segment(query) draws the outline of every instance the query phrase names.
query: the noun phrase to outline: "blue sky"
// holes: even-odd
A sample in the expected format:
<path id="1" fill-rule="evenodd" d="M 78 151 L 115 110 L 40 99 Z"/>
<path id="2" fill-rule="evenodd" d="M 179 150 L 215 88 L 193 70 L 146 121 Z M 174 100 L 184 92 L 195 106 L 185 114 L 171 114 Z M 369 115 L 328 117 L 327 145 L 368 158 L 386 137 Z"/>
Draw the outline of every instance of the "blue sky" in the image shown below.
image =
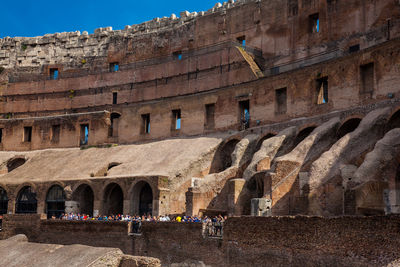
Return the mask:
<path id="1" fill-rule="evenodd" d="M 18 36 L 30 37 L 43 35 L 47 33 L 78 31 L 87 31 L 92 34 L 95 28 L 111 26 L 115 29 L 122 29 L 127 25 L 137 24 L 158 17 L 169 16 L 174 12 L 178 17 L 180 12 L 186 10 L 191 11 L 205 11 L 213 7 L 218 0 L 152 0 L 154 1 L 144 0 L 140 1 L 134 0 L 117 0 L 113 1 L 97 0 L 56 0 L 52 1 L 48 0 L 17 0 L 12 1 L 3 1 L 1 4 L 2 15 L 0 17 L 0 38 L 7 36 L 13 37 Z"/>

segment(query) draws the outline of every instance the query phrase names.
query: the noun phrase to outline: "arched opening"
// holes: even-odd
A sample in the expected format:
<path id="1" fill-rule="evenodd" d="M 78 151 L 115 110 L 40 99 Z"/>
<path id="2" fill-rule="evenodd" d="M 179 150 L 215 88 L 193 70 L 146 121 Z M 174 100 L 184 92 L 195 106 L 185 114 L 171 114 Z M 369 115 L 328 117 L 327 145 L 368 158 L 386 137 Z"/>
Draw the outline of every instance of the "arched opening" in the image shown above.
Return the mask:
<path id="1" fill-rule="evenodd" d="M 269 133 L 268 134 L 262 137 L 258 142 L 256 146 L 256 150 L 254 151 L 258 151 L 261 147 L 263 142 L 268 139 L 275 136 L 275 134 Z"/>
<path id="2" fill-rule="evenodd" d="M 113 215 L 122 214 L 123 212 L 123 192 L 121 188 L 118 184 L 114 183 L 110 183 L 106 188 L 104 194 L 103 202 L 103 206 L 104 214 L 107 215 Z"/>
<path id="3" fill-rule="evenodd" d="M 337 132 L 337 138 L 339 139 L 346 135 L 347 134 L 354 131 L 359 125 L 361 121 L 361 119 L 359 118 L 352 118 L 343 123 L 340 127 Z"/>
<path id="4" fill-rule="evenodd" d="M 232 139 L 219 147 L 216 152 L 210 169 L 210 173 L 218 173 L 223 171 L 232 166 L 232 161 L 231 156 L 236 146 L 240 141 L 241 140 L 236 139 Z"/>
<path id="5" fill-rule="evenodd" d="M 149 214 L 152 215 L 153 213 L 153 192 L 151 187 L 147 182 L 143 181 L 137 183 L 134 188 L 132 194 L 132 214 L 137 215 L 145 215 Z"/>
<path id="6" fill-rule="evenodd" d="M 25 213 L 37 213 L 37 203 L 36 194 L 30 186 L 26 186 L 22 188 L 18 194 L 16 205 L 16 211 L 14 211 L 18 214 Z"/>
<path id="7" fill-rule="evenodd" d="M 94 193 L 90 186 L 86 184 L 82 184 L 74 192 L 72 197 L 73 201 L 77 202 L 77 209 L 74 211 L 77 213 L 86 214 L 92 216 L 94 216 L 93 215 Z"/>
<path id="8" fill-rule="evenodd" d="M 308 127 L 300 131 L 296 137 L 294 146 L 296 147 L 299 144 L 306 138 L 311 134 L 316 127 L 314 126 L 310 126 L 312 127 Z"/>
<path id="9" fill-rule="evenodd" d="M 0 215 L 5 214 L 7 214 L 8 208 L 8 196 L 6 190 L 1 187 L 0 188 Z"/>
<path id="10" fill-rule="evenodd" d="M 10 172 L 19 167 L 23 165 L 26 161 L 26 159 L 24 158 L 15 158 L 10 160 L 9 160 L 7 164 L 7 165 L 8 172 Z"/>
<path id="11" fill-rule="evenodd" d="M 110 122 L 109 133 L 109 137 L 118 137 L 118 134 L 119 120 L 121 116 L 120 114 L 116 113 L 111 113 L 110 118 L 111 124 Z"/>
<path id="12" fill-rule="evenodd" d="M 46 199 L 46 204 L 47 218 L 51 218 L 53 217 L 58 218 L 64 213 L 65 209 L 65 195 L 64 191 L 62 187 L 57 185 L 53 185 L 50 189 L 47 194 Z"/>
<path id="13" fill-rule="evenodd" d="M 387 132 L 391 130 L 396 128 L 400 128 L 400 110 L 399 110 L 393 114 L 389 120 L 387 124 L 386 131 Z"/>

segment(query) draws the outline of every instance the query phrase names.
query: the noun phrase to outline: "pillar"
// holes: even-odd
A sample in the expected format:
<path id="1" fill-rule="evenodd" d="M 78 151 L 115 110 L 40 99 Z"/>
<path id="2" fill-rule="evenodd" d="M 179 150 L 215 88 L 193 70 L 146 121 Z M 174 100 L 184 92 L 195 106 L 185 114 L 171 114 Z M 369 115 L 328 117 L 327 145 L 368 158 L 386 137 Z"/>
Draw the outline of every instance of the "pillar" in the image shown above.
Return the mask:
<path id="1" fill-rule="evenodd" d="M 228 185 L 229 190 L 228 197 L 228 215 L 230 216 L 235 215 L 233 216 L 238 216 L 242 215 L 242 209 L 243 211 L 242 203 L 239 203 L 239 197 L 242 192 L 244 186 L 247 180 L 240 178 L 236 179 L 229 180 Z"/>

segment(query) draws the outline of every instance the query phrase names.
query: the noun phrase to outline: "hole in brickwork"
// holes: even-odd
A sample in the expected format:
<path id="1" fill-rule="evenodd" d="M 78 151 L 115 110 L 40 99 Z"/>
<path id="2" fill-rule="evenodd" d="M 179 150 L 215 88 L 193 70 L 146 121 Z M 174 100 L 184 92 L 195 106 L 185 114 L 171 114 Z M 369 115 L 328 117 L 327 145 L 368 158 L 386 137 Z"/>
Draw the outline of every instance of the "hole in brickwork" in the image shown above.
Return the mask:
<path id="1" fill-rule="evenodd" d="M 283 88 L 275 90 L 275 104 L 276 102 L 275 108 L 276 114 L 282 114 L 286 113 L 287 109 L 287 88 Z"/>
<path id="2" fill-rule="evenodd" d="M 328 80 L 327 76 L 316 80 L 317 96 L 317 104 L 319 105 L 323 104 L 328 103 Z"/>
<path id="3" fill-rule="evenodd" d="M 309 16 L 310 29 L 310 33 L 319 33 L 320 31 L 320 23 L 319 14 L 317 13 Z"/>
<path id="4" fill-rule="evenodd" d="M 24 127 L 24 132 L 23 141 L 26 142 L 31 142 L 32 140 L 32 127 L 28 126 L 30 127 Z"/>
<path id="5" fill-rule="evenodd" d="M 367 64 L 360 66 L 360 70 L 361 78 L 360 76 L 361 82 L 361 86 L 360 93 L 364 94 L 365 93 L 372 93 L 374 89 L 374 63 L 371 63 Z"/>
<path id="6" fill-rule="evenodd" d="M 206 105 L 205 106 L 205 129 L 207 130 L 211 130 L 215 128 L 215 104 L 208 104 Z"/>
<path id="7" fill-rule="evenodd" d="M 179 109 L 177 110 L 172 110 L 172 117 L 171 130 L 173 131 L 182 129 L 181 128 L 181 110 Z"/>
<path id="8" fill-rule="evenodd" d="M 141 117 L 142 117 L 142 121 L 141 132 L 143 134 L 149 134 L 150 132 L 150 114 L 142 114 Z"/>
<path id="9" fill-rule="evenodd" d="M 26 159 L 24 158 L 15 158 L 10 160 L 9 160 L 7 164 L 7 168 L 8 172 L 10 172 L 23 165 L 24 163 L 25 165 Z"/>

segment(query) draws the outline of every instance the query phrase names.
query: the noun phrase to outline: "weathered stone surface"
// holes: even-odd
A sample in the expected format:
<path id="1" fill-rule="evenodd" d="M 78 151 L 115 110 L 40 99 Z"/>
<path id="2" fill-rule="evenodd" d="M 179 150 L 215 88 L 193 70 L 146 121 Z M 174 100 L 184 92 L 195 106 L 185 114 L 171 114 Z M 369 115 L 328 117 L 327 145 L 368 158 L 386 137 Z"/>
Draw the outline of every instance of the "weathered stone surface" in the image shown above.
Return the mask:
<path id="1" fill-rule="evenodd" d="M 30 243 L 25 235 L 20 235 L 4 240 L 0 240 L 0 251 L 1 263 L 5 266 L 30 266 L 34 267 L 39 266 L 74 266 L 117 267 L 124 266 L 139 267 L 152 266 L 156 267 L 161 265 L 158 259 L 142 257 L 126 256 L 118 248 L 97 248 L 80 245 L 75 245 L 65 246 L 61 245 Z"/>
<path id="2" fill-rule="evenodd" d="M 360 156 L 366 152 L 373 149 L 376 142 L 383 136 L 383 132 L 390 112 L 390 108 L 386 108 L 376 110 L 368 114 L 361 122 L 356 130 L 344 136 L 338 141 L 326 152 L 312 164 L 310 171 L 309 183 L 310 189 L 310 202 L 309 213 L 322 215 L 335 214 L 342 214 L 342 189 L 342 179 L 340 171 L 343 165 L 353 164 L 360 160 Z M 329 183 L 333 183 L 329 188 Z M 325 193 L 327 191 L 330 193 Z"/>
<path id="3" fill-rule="evenodd" d="M 254 155 L 249 165 L 243 173 L 243 177 L 246 179 L 250 179 L 256 172 L 269 169 L 269 165 L 275 156 L 278 152 L 284 145 L 288 146 L 287 144 L 291 142 L 295 137 L 297 133 L 296 127 L 291 127 L 284 130 L 279 133 L 275 136 L 264 140 L 260 148 Z M 263 164 L 262 168 L 259 164 Z"/>

